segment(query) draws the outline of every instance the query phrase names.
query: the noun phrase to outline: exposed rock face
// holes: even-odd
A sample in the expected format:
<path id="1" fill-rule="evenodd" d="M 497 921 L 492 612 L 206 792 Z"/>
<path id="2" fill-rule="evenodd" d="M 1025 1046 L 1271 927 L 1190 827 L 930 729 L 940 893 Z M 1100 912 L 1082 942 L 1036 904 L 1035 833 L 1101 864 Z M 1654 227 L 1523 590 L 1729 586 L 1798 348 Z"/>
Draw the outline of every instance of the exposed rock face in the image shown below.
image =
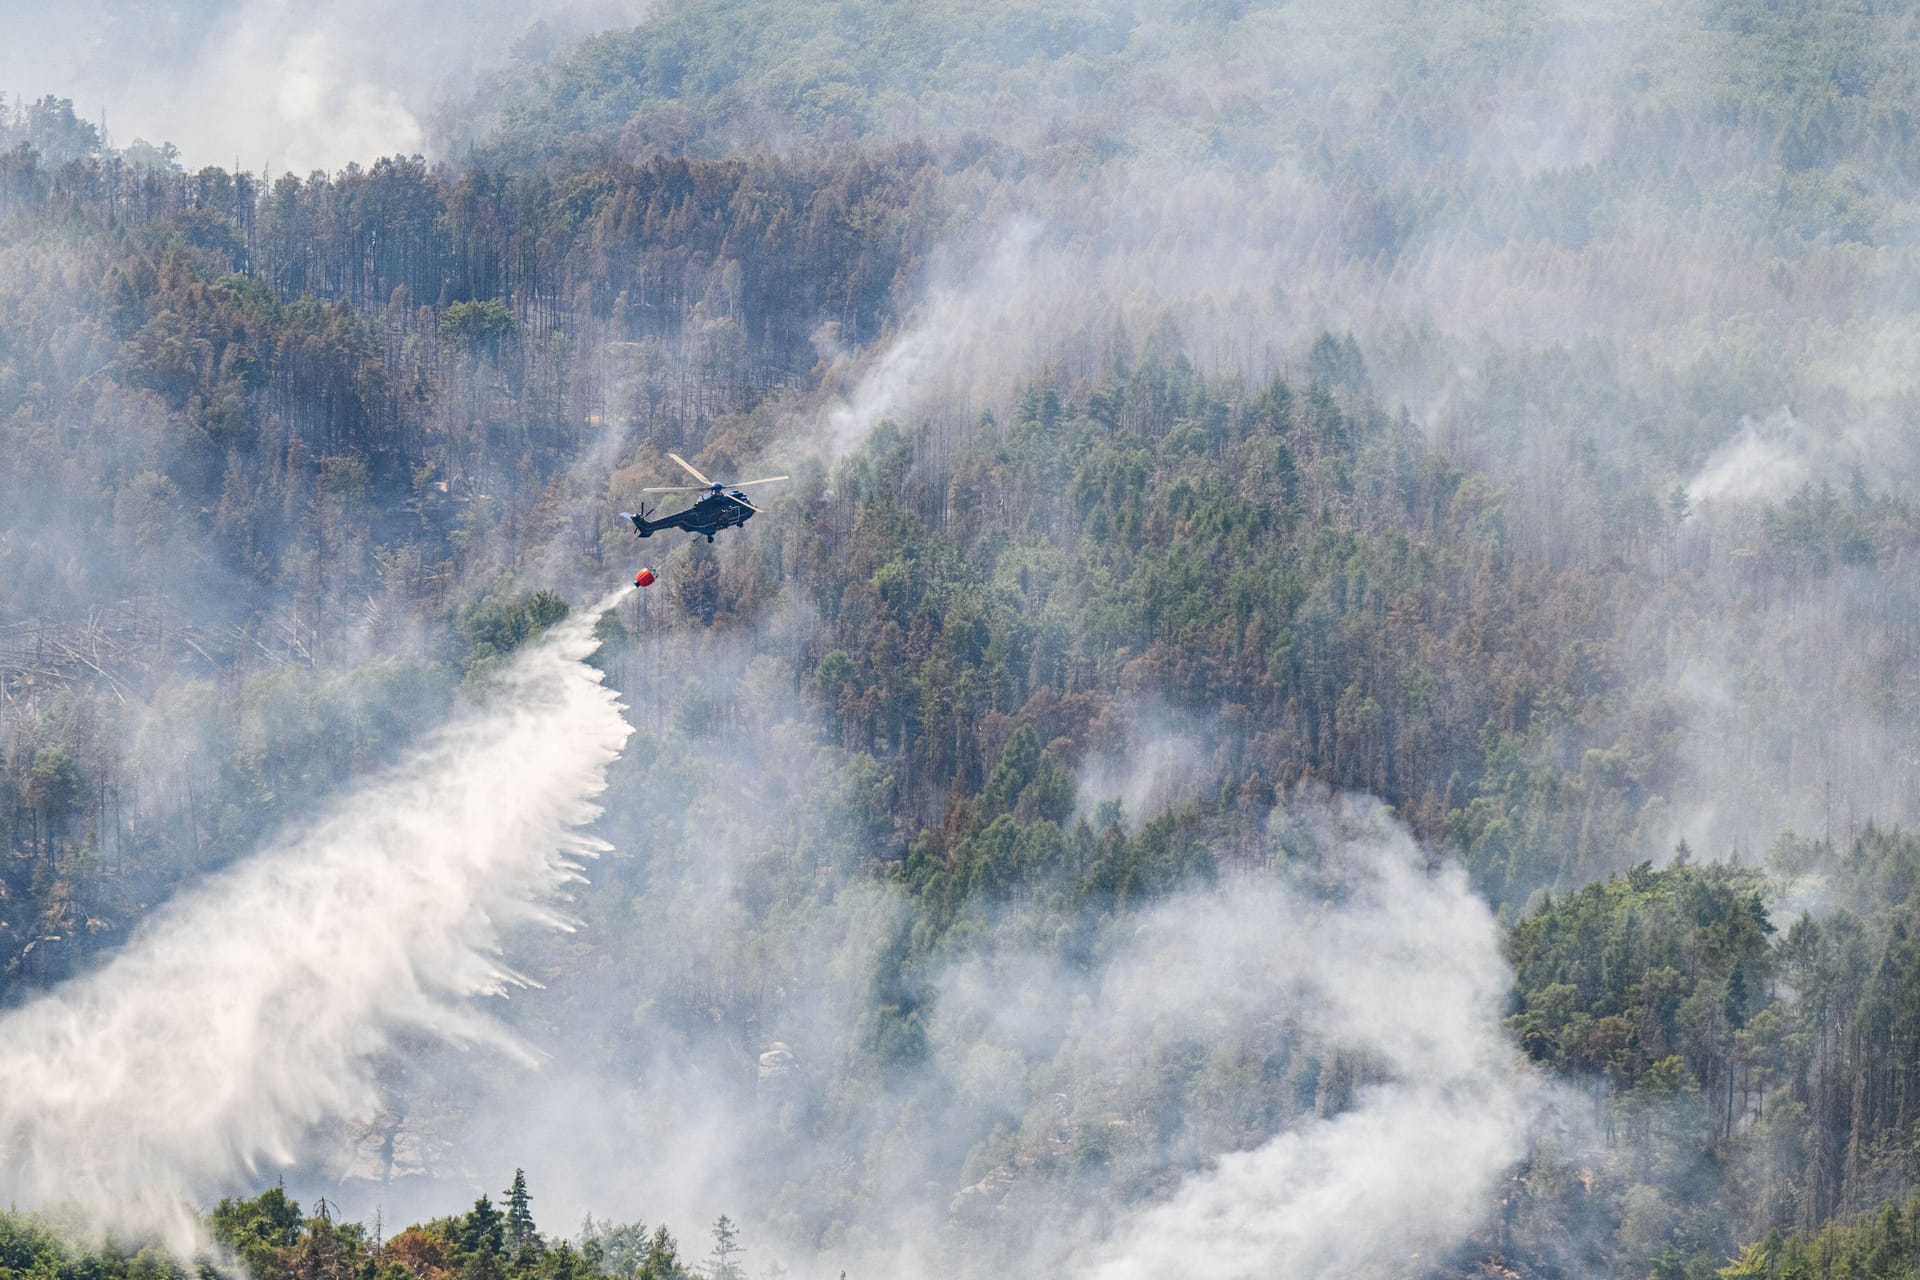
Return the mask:
<path id="1" fill-rule="evenodd" d="M 346 1138 L 338 1165 L 337 1182 L 343 1186 L 353 1183 L 391 1186 L 409 1179 L 430 1180 L 462 1174 L 450 1143 L 412 1128 L 406 1118 L 382 1115 L 365 1124 L 353 1126 Z"/>
<path id="2" fill-rule="evenodd" d="M 360 1182 L 382 1184 L 386 1183 L 390 1160 L 392 1132 L 386 1126 L 392 1122 L 383 1116 L 372 1125 L 354 1128 L 349 1135 L 343 1152 L 344 1162 L 339 1171 L 338 1180 L 341 1184 Z"/>
<path id="3" fill-rule="evenodd" d="M 960 1190 L 949 1203 L 949 1216 L 957 1222 L 978 1221 L 998 1209 L 1005 1199 L 1015 1180 L 1014 1170 L 1002 1165 L 992 1171 L 979 1181 Z"/>
<path id="4" fill-rule="evenodd" d="M 431 1178 L 466 1173 L 465 1167 L 455 1167 L 452 1144 L 402 1127 L 393 1136 L 389 1183 L 412 1177 Z"/>
<path id="5" fill-rule="evenodd" d="M 756 1088 L 758 1096 L 765 1100 L 777 1101 L 790 1096 L 798 1090 L 801 1082 L 801 1070 L 799 1061 L 785 1042 L 774 1041 L 759 1055 Z"/>

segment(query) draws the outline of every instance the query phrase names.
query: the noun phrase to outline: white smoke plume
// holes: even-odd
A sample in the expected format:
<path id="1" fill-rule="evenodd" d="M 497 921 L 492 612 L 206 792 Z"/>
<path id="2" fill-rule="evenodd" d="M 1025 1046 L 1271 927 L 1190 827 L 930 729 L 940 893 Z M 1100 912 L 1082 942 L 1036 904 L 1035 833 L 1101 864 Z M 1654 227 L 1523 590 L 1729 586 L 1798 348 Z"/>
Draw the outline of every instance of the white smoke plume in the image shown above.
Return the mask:
<path id="1" fill-rule="evenodd" d="M 1202 798 L 1209 788 L 1217 788 L 1222 771 L 1214 746 L 1219 736 L 1215 726 L 1149 698 L 1125 707 L 1123 721 L 1126 742 L 1120 748 L 1091 751 L 1079 769 L 1076 814 L 1096 823 L 1102 805 L 1118 801 L 1127 824 L 1134 829 L 1155 817 L 1185 808 Z"/>
<path id="2" fill-rule="evenodd" d="M 879 421 L 911 419 L 933 405 L 971 407 L 970 389 L 984 386 L 996 392 L 1024 370 L 1025 354 L 1041 339 L 1044 325 L 1034 305 L 1017 311 L 1012 305 L 1017 298 L 1033 303 L 1048 282 L 1060 285 L 1061 263 L 1040 256 L 1041 224 L 1032 218 L 1018 215 L 1002 228 L 981 261 L 941 271 L 924 302 L 906 326 L 862 363 L 857 352 L 833 351 L 828 378 L 845 386 L 809 431 L 800 427 L 827 462 L 834 462 L 860 448 Z M 1066 323 L 1062 316 L 1048 315 L 1045 322 Z"/>
<path id="3" fill-rule="evenodd" d="M 1846 443 L 1817 434 L 1784 408 L 1760 421 L 1743 418 L 1736 433 L 1714 450 L 1686 485 L 1688 496 L 1698 502 L 1777 502 L 1789 496 L 1802 485 L 1819 480 L 1844 480 L 1847 462 L 1857 462 L 1858 456 L 1846 457 Z"/>
<path id="4" fill-rule="evenodd" d="M 502 993 L 520 981 L 500 958 L 503 937 L 518 924 L 565 925 L 552 906 L 554 895 L 602 845 L 579 830 L 596 817 L 606 769 L 630 733 L 615 695 L 582 660 L 593 649 L 593 622 L 618 596 L 567 620 L 506 668 L 485 704 L 440 733 L 412 759 L 340 801 L 325 818 L 168 904 L 111 962 L 0 1019 L 0 1197 L 25 1206 L 68 1208 L 98 1227 L 157 1233 L 183 1252 L 199 1242 L 191 1207 L 260 1168 L 290 1163 L 313 1126 L 375 1111 L 374 1059 L 406 1034 L 512 1046 L 512 1039 L 468 1001 L 471 996 Z"/>
<path id="5" fill-rule="evenodd" d="M 1306 873 L 1181 903 L 1153 914 L 1146 929 L 1166 938 L 1125 981 L 1168 999 L 1187 999 L 1189 990 L 1237 990 L 1249 1013 L 1289 1016 L 1309 1035 L 1365 1062 L 1377 1081 L 1358 1090 L 1352 1109 L 1304 1122 L 1251 1151 L 1228 1153 L 1128 1224 L 1086 1273 L 1099 1280 L 1191 1273 L 1224 1278 L 1273 1275 L 1380 1276 L 1421 1274 L 1487 1219 L 1500 1175 L 1523 1154 L 1528 1123 L 1539 1099 L 1500 1027 L 1501 1003 L 1510 984 L 1491 915 L 1456 867 L 1430 874 L 1416 845 L 1375 800 L 1350 796 L 1334 807 L 1295 804 L 1289 825 L 1319 827 L 1324 862 Z"/>

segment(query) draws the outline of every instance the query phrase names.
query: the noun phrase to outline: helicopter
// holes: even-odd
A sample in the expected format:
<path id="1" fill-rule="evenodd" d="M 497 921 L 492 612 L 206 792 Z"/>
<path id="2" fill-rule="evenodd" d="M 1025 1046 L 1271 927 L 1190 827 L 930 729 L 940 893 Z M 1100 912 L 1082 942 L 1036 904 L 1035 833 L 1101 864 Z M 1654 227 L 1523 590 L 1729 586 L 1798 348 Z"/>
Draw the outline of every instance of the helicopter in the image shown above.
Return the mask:
<path id="1" fill-rule="evenodd" d="M 735 483 L 712 482 L 678 454 L 670 452 L 666 455 L 701 483 L 697 485 L 658 486 L 648 487 L 641 492 L 700 492 L 704 494 L 691 507 L 660 519 L 652 519 L 644 503 L 639 513 L 623 512 L 618 514 L 633 521 L 639 537 L 645 538 L 660 530 L 677 529 L 704 536 L 710 544 L 718 530 L 742 525 L 760 510 L 737 490 L 745 487 L 789 479 L 783 475 Z"/>

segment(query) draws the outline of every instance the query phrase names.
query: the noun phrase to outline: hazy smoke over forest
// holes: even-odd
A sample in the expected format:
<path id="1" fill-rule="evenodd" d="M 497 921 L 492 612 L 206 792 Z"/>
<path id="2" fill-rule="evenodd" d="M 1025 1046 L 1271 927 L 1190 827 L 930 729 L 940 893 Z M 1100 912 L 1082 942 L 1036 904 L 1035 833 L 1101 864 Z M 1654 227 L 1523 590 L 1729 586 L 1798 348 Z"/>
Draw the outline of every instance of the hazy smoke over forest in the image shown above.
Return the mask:
<path id="1" fill-rule="evenodd" d="M 1177 353 L 1203 370 L 1368 387 L 1389 406 L 1403 405 L 1449 458 L 1485 470 L 1513 492 L 1505 535 L 1519 553 L 1566 566 L 1604 557 L 1580 525 L 1607 519 L 1597 473 L 1628 476 L 1677 499 L 1674 565 L 1725 583 L 1762 538 L 1758 509 L 1822 487 L 1902 494 L 1920 463 L 1910 419 L 1919 385 L 1904 354 L 1920 326 L 1920 277 L 1908 238 L 1917 192 L 1864 148 L 1809 159 L 1786 126 L 1768 143 L 1713 118 L 1729 94 L 1778 79 L 1770 37 L 1715 16 L 1709 5 L 1544 3 L 1516 14 L 1459 6 L 1233 6 L 1200 18 L 1190 6 L 1112 5 L 1089 17 L 1079 54 L 1104 74 L 1071 59 L 1027 64 L 974 93 L 928 91 L 903 118 L 879 114 L 879 132 L 1018 138 L 1037 158 L 968 188 L 968 218 L 931 254 L 927 288 L 898 331 L 855 357 L 833 352 L 819 435 L 837 458 L 889 417 L 963 437 L 984 411 L 1006 417 L 1016 388 L 1035 376 L 1095 378 L 1118 357 Z M 1764 846 L 1781 828 L 1844 832 L 1918 816 L 1898 775 L 1914 744 L 1873 687 L 1841 688 L 1798 620 L 1755 619 L 1724 652 L 1681 599 L 1660 594 L 1622 604 L 1634 670 L 1684 722 L 1686 774 L 1619 864 L 1666 855 L 1680 837 L 1716 854 Z M 1791 722 L 1835 705 L 1872 745 L 1840 755 L 1794 743 Z M 1871 44 L 1840 48 L 1857 73 L 1912 79 Z M 1762 781 L 1727 762 L 1734 751 L 1795 762 Z M 1309 344 L 1325 331 L 1357 338 L 1352 357 L 1322 360 Z M 1792 212 L 1811 190 L 1849 213 L 1825 224 Z M 1777 191 L 1755 190 L 1752 170 L 1770 160 L 1785 165 Z M 1729 702 L 1705 709 L 1694 701 L 1706 670 Z M 1885 611 L 1830 584 L 1856 615 Z M 919 463 L 940 483 L 941 457 L 922 451 Z"/>
<path id="2" fill-rule="evenodd" d="M 425 0 L 346 0 L 315 7 L 276 0 L 169 0 L 129 7 L 98 0 L 52 5 L 29 0 L 3 0 L 0 17 L 8 36 L 0 46 L 0 88 L 11 100 L 52 94 L 73 99 L 83 118 L 105 122 L 113 144 L 173 142 L 188 168 L 236 165 L 241 171 L 306 174 L 429 149 L 436 110 L 474 94 L 484 74 L 505 67 L 514 57 L 541 58 L 566 40 L 643 14 L 652 0 L 482 0 L 450 6 Z"/>
<path id="3" fill-rule="evenodd" d="M 0 923 L 0 1196 L 198 1245 L 196 1208 L 277 1175 L 364 1218 L 444 1215 L 525 1167 L 550 1239 L 591 1214 L 698 1226 L 732 1214 L 761 1263 L 909 1276 L 1424 1276 L 1525 1212 L 1546 1086 L 1525 1054 L 1591 1083 L 1605 1124 L 1566 1203 L 1607 1205 L 1611 1178 L 1670 1201 L 1719 1176 L 1808 1198 L 1798 1226 L 1880 1190 L 1843 1108 L 1920 1108 L 1877 1076 L 1850 1095 L 1794 1010 L 1817 934 L 1776 963 L 1758 879 L 1703 882 L 1585 977 L 1536 937 L 1537 1001 L 1514 998 L 1526 916 L 1578 892 L 1646 895 L 1684 838 L 1700 862 L 1789 850 L 1818 909 L 1851 893 L 1828 842 L 1920 817 L 1913 536 L 1920 272 L 1905 124 L 1859 106 L 1914 99 L 1897 13 L 1862 12 L 1809 78 L 1705 0 L 1330 6 L 1180 0 L 911 8 L 610 0 L 88 3 L 60 10 L 0 0 L 6 108 L 55 92 L 111 138 L 178 142 L 187 174 L 135 176 L 89 230 L 90 188 L 0 149 L 0 435 L 3 668 Z M 638 542 L 616 513 L 679 476 L 670 448 L 731 479 L 789 471 L 750 528 Z M 1645 1205 L 1542 1234 L 1650 1267 L 1666 1245 Z M 647 562 L 660 580 L 576 614 L 522 652 L 535 590 L 584 599 Z M 251 192 L 200 165 L 306 172 L 422 151 L 430 162 Z M 90 629 L 111 639 L 92 704 L 45 644 Z M 124 914 L 61 890 L 117 858 Z"/>
<path id="4" fill-rule="evenodd" d="M 373 1077 L 378 1056 L 411 1035 L 493 1044 L 531 1065 L 538 1051 L 517 1045 L 470 998 L 503 992 L 520 982 L 502 953 L 504 935 L 527 924 L 560 925 L 553 897 L 603 845 L 579 832 L 594 817 L 607 766 L 628 734 L 614 694 L 584 664 L 596 611 L 574 618 L 505 672 L 486 703 L 439 733 L 409 761 L 332 804 L 330 813 L 175 900 L 104 967 L 0 1018 L 0 1194 L 34 1205 L 72 1207 L 97 1226 L 161 1233 L 183 1250 L 201 1243 L 193 1208 L 209 1196 L 298 1160 L 316 1125 L 371 1116 L 381 1105 Z"/>

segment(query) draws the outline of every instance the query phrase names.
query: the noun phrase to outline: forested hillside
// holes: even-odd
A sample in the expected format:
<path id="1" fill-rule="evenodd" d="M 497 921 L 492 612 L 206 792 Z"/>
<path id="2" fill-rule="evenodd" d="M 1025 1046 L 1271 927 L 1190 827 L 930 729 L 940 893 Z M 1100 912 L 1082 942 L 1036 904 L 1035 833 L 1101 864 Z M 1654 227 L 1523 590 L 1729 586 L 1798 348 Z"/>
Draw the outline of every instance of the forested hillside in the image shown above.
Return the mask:
<path id="1" fill-rule="evenodd" d="M 1603 14 L 1478 3 L 1318 14 L 1284 4 L 920 6 L 679 0 L 634 27 L 571 43 L 530 34 L 475 98 L 445 111 L 434 156 L 373 156 L 311 176 L 185 168 L 171 143 L 120 146 L 59 95 L 0 100 L 0 999 L 16 1008 L 110 963 L 171 900 L 256 857 L 511 696 L 514 652 L 646 563 L 661 579 L 602 618 L 594 658 L 637 731 L 609 772 L 594 833 L 614 847 L 565 908 L 584 928 L 514 941 L 490 990 L 530 981 L 496 1017 L 538 1061 L 451 1051 L 426 1018 L 381 1041 L 378 1107 L 312 1109 L 295 1183 L 428 1221 L 396 1236 L 301 1214 L 283 1192 L 222 1203 L 204 1229 L 263 1277 L 690 1275 L 666 1236 L 603 1226 L 551 1248 L 490 1209 L 435 1219 L 521 1161 L 571 1209 L 740 1221 L 768 1258 L 946 1276 L 1056 1267 L 1127 1277 L 1168 1256 L 1193 1189 L 1259 1169 L 1278 1204 L 1304 1149 L 1357 1204 L 1408 1165 L 1446 1172 L 1419 1134 L 1475 1154 L 1375 1256 L 1349 1220 L 1250 1253 L 1327 1273 L 1605 1275 L 1902 1274 L 1920 1116 L 1915 895 L 1920 636 L 1914 418 L 1917 15 L 1906 6 L 1639 3 Z M 637 542 L 619 514 L 679 477 L 669 451 L 722 478 L 789 472 L 740 531 Z M 46 1226 L 6 1219 L 0 1270 L 163 1272 L 161 1253 L 72 1253 Z M 1413 1008 L 1395 996 L 1438 972 L 1464 988 Z M 1337 1144 L 1408 1107 L 1366 1156 Z"/>

